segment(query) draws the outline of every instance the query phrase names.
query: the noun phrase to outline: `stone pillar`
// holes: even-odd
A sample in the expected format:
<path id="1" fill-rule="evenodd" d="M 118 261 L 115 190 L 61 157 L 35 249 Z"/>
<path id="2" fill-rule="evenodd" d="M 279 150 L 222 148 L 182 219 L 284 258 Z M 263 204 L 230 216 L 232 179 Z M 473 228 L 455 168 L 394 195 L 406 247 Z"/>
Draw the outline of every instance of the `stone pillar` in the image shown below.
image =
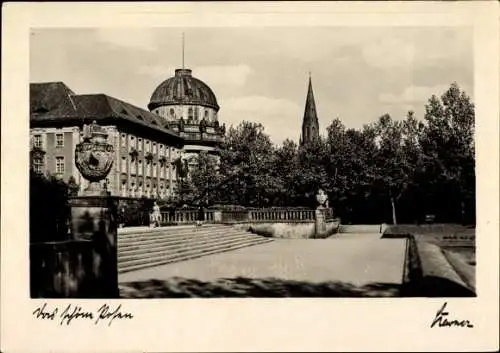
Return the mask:
<path id="1" fill-rule="evenodd" d="M 106 189 L 102 187 L 101 182 L 109 173 L 113 166 L 114 154 L 113 144 L 107 142 L 108 133 L 94 121 L 91 125 L 84 125 L 84 132 L 83 141 L 76 146 L 75 153 L 75 163 L 82 176 L 90 182 L 88 187 L 83 191 L 83 195 L 70 199 L 72 237 L 76 240 L 86 240 L 91 242 L 91 263 L 85 267 L 86 278 L 90 278 L 92 290 L 84 296 L 95 298 L 119 298 L 117 262 L 117 220 L 118 198 L 110 196 Z"/>
<path id="2" fill-rule="evenodd" d="M 315 210 L 315 237 L 318 237 L 326 233 L 326 223 L 324 215 L 320 207 Z"/>
<path id="3" fill-rule="evenodd" d="M 70 199 L 72 237 L 76 240 L 90 240 L 92 243 L 92 268 L 87 268 L 86 271 L 92 271 L 91 275 L 93 286 L 90 296 L 97 298 L 119 298 L 118 281 L 117 254 L 117 218 L 118 198 L 107 196 L 81 196 Z"/>
<path id="4" fill-rule="evenodd" d="M 213 216 L 214 218 L 214 223 L 221 223 L 222 221 L 222 211 L 220 210 L 214 210 Z"/>

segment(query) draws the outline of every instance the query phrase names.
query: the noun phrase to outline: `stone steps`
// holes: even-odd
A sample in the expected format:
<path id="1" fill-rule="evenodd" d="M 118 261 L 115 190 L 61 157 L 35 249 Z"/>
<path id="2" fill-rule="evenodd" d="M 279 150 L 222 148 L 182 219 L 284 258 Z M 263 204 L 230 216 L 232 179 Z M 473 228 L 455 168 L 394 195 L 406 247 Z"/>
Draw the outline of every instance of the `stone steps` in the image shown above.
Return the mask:
<path id="1" fill-rule="evenodd" d="M 203 226 L 203 227 L 175 229 L 164 228 L 163 230 L 154 229 L 141 231 L 136 233 L 118 234 L 118 272 L 122 273 L 170 263 L 183 261 L 207 255 L 238 249 L 244 247 L 262 244 L 272 241 L 271 239 L 252 234 L 245 231 L 226 226 Z"/>
<path id="2" fill-rule="evenodd" d="M 176 252 L 181 251 L 186 248 L 193 248 L 202 245 L 204 246 L 212 243 L 225 242 L 242 239 L 249 239 L 248 234 L 241 234 L 222 235 L 210 237 L 194 238 L 186 238 L 177 242 L 171 242 L 167 239 L 166 241 L 149 244 L 145 246 L 132 246 L 134 247 L 120 250 L 118 256 L 118 260 L 125 260 L 135 255 L 147 254 L 151 255 L 156 252 L 167 251 Z"/>
<path id="3" fill-rule="evenodd" d="M 208 232 L 212 230 L 220 230 L 221 227 L 211 226 L 203 225 L 205 226 L 199 227 L 192 226 L 186 227 L 172 227 L 150 228 L 138 230 L 134 232 L 118 232 L 118 239 L 121 240 L 135 239 L 143 237 L 148 237 L 152 235 L 157 235 L 174 234 L 178 235 L 183 234 L 192 234 L 198 232 Z"/>
<path id="4" fill-rule="evenodd" d="M 139 247 L 147 246 L 151 244 L 157 244 L 165 242 L 170 242 L 171 244 L 178 243 L 183 243 L 190 240 L 195 240 L 203 237 L 210 236 L 223 236 L 224 234 L 228 234 L 228 229 L 223 232 L 220 229 L 206 231 L 202 232 L 196 231 L 177 233 L 166 232 L 162 234 L 157 234 L 141 235 L 134 238 L 122 239 L 118 238 L 118 246 L 122 248 L 124 251 L 132 248 Z"/>

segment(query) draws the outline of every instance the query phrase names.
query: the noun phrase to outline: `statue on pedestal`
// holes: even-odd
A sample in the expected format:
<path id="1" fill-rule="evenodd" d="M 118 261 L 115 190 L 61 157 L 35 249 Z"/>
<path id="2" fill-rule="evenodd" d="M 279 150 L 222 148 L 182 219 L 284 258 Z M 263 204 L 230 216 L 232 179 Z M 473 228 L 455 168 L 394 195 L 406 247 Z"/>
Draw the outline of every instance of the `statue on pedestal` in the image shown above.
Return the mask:
<path id="1" fill-rule="evenodd" d="M 319 189 L 317 195 L 316 194 L 316 199 L 318 203 L 318 208 L 328 208 L 328 197 L 325 192 L 321 189 Z"/>
<path id="2" fill-rule="evenodd" d="M 326 224 L 325 209 L 328 208 L 328 198 L 325 192 L 321 189 L 319 189 L 316 198 L 318 205 L 315 211 L 315 237 L 319 237 L 325 234 L 326 230 Z"/>

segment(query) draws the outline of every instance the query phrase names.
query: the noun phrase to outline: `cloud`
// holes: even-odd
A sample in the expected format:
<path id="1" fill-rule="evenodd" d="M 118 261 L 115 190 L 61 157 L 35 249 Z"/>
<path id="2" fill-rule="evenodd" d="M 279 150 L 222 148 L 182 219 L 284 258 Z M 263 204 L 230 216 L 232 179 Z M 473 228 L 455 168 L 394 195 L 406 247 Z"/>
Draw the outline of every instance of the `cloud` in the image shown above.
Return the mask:
<path id="1" fill-rule="evenodd" d="M 449 87 L 449 85 L 422 86 L 421 86 L 412 85 L 405 88 L 402 92 L 397 94 L 391 93 L 381 93 L 379 96 L 379 101 L 383 103 L 395 104 L 404 103 L 408 103 L 425 102 L 433 95 L 439 96 L 445 92 Z"/>
<path id="2" fill-rule="evenodd" d="M 129 28 L 99 28 L 97 31 L 97 39 L 102 42 L 108 43 L 114 46 L 124 48 L 147 51 L 158 51 L 158 45 L 153 31 L 149 29 Z"/>
<path id="3" fill-rule="evenodd" d="M 230 125 L 236 125 L 245 120 L 262 123 L 265 127 L 266 134 L 269 134 L 274 143 L 280 143 L 287 138 L 297 140 L 300 133 L 300 126 L 302 119 L 302 108 L 294 102 L 286 99 L 271 98 L 262 96 L 244 96 L 240 97 L 226 99 L 221 102 L 221 107 L 220 116 L 222 121 Z"/>
<path id="4" fill-rule="evenodd" d="M 172 66 L 154 65 L 144 65 L 138 67 L 136 73 L 140 75 L 152 76 L 156 78 L 158 77 L 162 78 L 166 77 L 170 77 L 174 75 L 176 67 Z"/>
<path id="5" fill-rule="evenodd" d="M 253 69 L 249 66 L 242 64 L 237 65 L 225 66 L 204 66 L 198 67 L 193 69 L 193 75 L 200 79 L 208 84 L 220 85 L 235 86 L 240 86 L 244 85 L 247 81 L 249 75 L 253 73 Z"/>
<path id="6" fill-rule="evenodd" d="M 413 64 L 415 58 L 416 50 L 415 45 L 396 38 L 384 38 L 384 39 L 367 44 L 362 47 L 362 54 L 366 63 L 374 67 L 381 68 L 392 68 L 407 67 Z"/>
<path id="7" fill-rule="evenodd" d="M 191 67 L 193 76 L 201 80 L 206 83 L 214 89 L 218 86 L 223 86 L 238 87 L 244 85 L 247 81 L 249 75 L 253 73 L 253 69 L 247 65 L 241 64 L 236 65 L 203 66 Z M 145 65 L 138 68 L 137 73 L 140 74 L 156 77 L 170 77 L 174 75 L 175 71 L 178 67 L 158 65 Z"/>

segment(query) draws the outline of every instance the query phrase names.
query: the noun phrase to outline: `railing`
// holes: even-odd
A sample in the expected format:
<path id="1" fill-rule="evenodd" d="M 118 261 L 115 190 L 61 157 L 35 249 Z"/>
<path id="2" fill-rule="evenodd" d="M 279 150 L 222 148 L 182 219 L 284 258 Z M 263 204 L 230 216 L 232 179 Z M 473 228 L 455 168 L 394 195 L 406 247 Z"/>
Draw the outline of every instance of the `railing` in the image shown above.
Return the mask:
<path id="1" fill-rule="evenodd" d="M 316 218 L 315 214 L 315 210 L 306 208 L 250 208 L 246 209 L 226 210 L 228 209 L 204 209 L 204 223 L 221 223 L 225 224 L 244 223 L 264 223 L 268 222 L 277 223 L 287 223 L 314 222 Z M 199 215 L 199 209 L 188 209 L 166 210 L 161 213 L 161 224 L 191 224 L 197 222 Z M 329 209 L 322 209 L 323 217 L 325 221 L 333 219 L 333 210 Z"/>
<path id="2" fill-rule="evenodd" d="M 190 224 L 194 223 L 198 220 L 199 216 L 199 209 L 177 209 L 179 210 L 162 212 L 161 215 L 161 224 L 171 224 L 175 223 L 180 224 Z M 206 209 L 208 210 L 204 210 L 204 223 L 214 223 L 214 210 Z"/>
<path id="3" fill-rule="evenodd" d="M 220 215 L 221 223 L 226 223 L 224 224 L 233 223 L 243 223 L 248 222 L 249 218 L 248 217 L 248 211 L 244 209 L 245 210 L 223 210 L 219 211 Z"/>
<path id="4" fill-rule="evenodd" d="M 195 132 L 178 132 L 179 136 L 187 140 L 194 141 L 202 140 L 211 141 L 223 142 L 224 138 L 221 135 L 215 134 Z"/>
<path id="5" fill-rule="evenodd" d="M 290 208 L 270 208 L 268 209 L 251 209 L 248 211 L 249 215 L 249 221 L 254 222 L 291 222 L 310 221 L 314 221 L 315 217 L 314 210 L 308 209 L 296 208 L 298 209 Z"/>

